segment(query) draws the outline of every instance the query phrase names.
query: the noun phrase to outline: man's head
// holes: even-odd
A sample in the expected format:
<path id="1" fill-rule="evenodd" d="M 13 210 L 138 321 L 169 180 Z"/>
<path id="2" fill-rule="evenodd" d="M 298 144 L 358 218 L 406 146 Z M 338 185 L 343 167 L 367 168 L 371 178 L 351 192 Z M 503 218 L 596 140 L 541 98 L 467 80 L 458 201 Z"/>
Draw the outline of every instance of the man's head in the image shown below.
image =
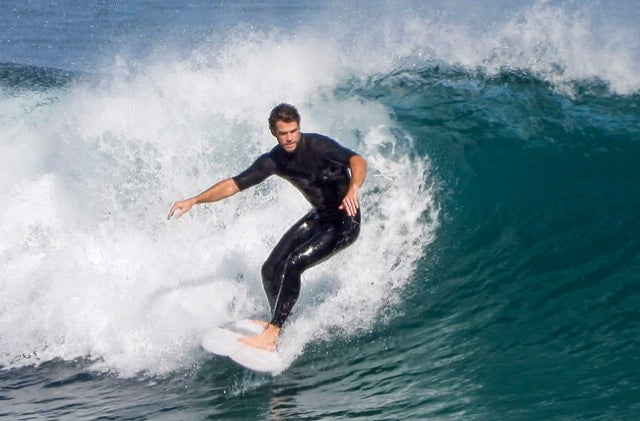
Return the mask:
<path id="1" fill-rule="evenodd" d="M 271 112 L 268 120 L 269 122 L 269 127 L 272 133 L 273 133 L 276 127 L 276 122 L 281 121 L 287 123 L 296 122 L 299 126 L 300 122 L 300 116 L 298 110 L 292 105 L 284 103 L 281 103 L 274 108 Z"/>
<path id="2" fill-rule="evenodd" d="M 270 130 L 273 136 L 277 138 L 279 144 L 285 151 L 291 153 L 295 151 L 301 136 L 299 125 L 300 123 L 300 116 L 296 108 L 292 105 L 281 103 L 272 110 L 268 120 Z"/>

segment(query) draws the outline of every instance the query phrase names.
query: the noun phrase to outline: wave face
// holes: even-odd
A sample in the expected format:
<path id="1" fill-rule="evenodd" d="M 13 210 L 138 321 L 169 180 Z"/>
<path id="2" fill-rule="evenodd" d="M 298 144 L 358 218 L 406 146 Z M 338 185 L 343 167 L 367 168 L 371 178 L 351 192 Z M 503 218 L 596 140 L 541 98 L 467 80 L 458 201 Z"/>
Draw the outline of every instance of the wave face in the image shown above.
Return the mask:
<path id="1" fill-rule="evenodd" d="M 442 385 L 451 380 L 449 369 L 456 373 L 452 392 L 468 400 L 472 395 L 475 408 L 483 419 L 504 418 L 603 417 L 637 414 L 638 407 L 627 394 L 636 376 L 627 370 L 637 363 L 638 276 L 640 247 L 636 237 L 640 224 L 635 216 L 640 200 L 635 164 L 640 157 L 638 95 L 613 96 L 599 85 L 577 83 L 575 96 L 568 98 L 551 84 L 530 75 L 512 71 L 490 76 L 433 68 L 384 77 L 363 90 L 372 95 L 379 89 L 391 91 L 397 118 L 418 141 L 418 152 L 430 158 L 439 187 L 435 200 L 441 208 L 439 229 L 417 268 L 404 305 L 407 315 L 397 327 L 412 339 L 405 347 L 430 362 L 416 365 L 425 374 L 442 371 Z M 502 402 L 486 406 L 498 396 Z M 609 407 L 616 401 L 621 407 Z"/>
<path id="2" fill-rule="evenodd" d="M 38 412 L 54 417 L 69 413 L 44 398 L 39 404 L 24 400 L 29 393 L 52 393 L 74 406 L 76 417 L 279 418 L 460 418 L 475 419 L 634 418 L 640 411 L 634 398 L 638 344 L 640 195 L 636 165 L 640 158 L 640 84 L 637 9 L 631 1 L 613 10 L 561 2 L 493 3 L 482 7 L 453 2 L 347 5 L 331 2 L 240 6 L 191 3 L 168 8 L 90 4 L 82 9 L 62 1 L 65 14 L 0 5 L 13 43 L 0 44 L 0 146 L 5 165 L 0 167 L 0 185 L 6 218 L 0 227 L 0 367 L 6 415 L 19 417 Z M 359 241 L 343 253 L 306 273 L 300 300 L 281 341 L 290 368 L 276 378 L 257 377 L 201 351 L 200 339 L 207 328 L 233 319 L 268 315 L 258 268 L 277 240 L 309 207 L 296 190 L 276 178 L 221 203 L 199 206 L 179 220 L 165 220 L 171 202 L 200 192 L 218 180 L 237 174 L 274 143 L 265 124 L 269 110 L 282 100 L 299 106 L 303 131 L 325 133 L 366 156 L 370 170 L 362 193 L 363 227 Z"/>

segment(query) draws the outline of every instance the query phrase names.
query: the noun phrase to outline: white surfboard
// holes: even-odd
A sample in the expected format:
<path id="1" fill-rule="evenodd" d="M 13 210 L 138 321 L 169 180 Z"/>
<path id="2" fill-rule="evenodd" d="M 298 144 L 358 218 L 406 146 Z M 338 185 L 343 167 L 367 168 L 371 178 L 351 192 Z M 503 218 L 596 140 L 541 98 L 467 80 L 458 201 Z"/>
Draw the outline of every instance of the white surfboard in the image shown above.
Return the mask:
<path id="1" fill-rule="evenodd" d="M 246 345 L 239 341 L 238 339 L 261 334 L 264 328 L 250 320 L 240 320 L 218 327 L 214 328 L 206 333 L 202 340 L 202 345 L 205 350 L 214 354 L 228 357 L 241 365 L 254 371 L 275 374 L 280 372 L 285 369 L 285 364 L 277 351 L 271 352 Z"/>

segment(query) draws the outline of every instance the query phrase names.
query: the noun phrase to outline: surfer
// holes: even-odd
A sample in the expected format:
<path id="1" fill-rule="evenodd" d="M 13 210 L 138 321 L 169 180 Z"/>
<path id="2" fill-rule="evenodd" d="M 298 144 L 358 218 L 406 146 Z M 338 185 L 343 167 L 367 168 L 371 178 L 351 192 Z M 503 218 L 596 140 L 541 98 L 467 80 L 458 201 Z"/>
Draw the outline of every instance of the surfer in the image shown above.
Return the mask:
<path id="1" fill-rule="evenodd" d="M 366 176 L 366 159 L 327 136 L 313 133 L 301 133 L 300 128 L 300 116 L 294 105 L 280 104 L 271 111 L 268 121 L 271 133 L 277 139 L 278 145 L 258 158 L 249 168 L 237 175 L 219 182 L 197 196 L 173 203 L 167 218 L 183 216 L 195 204 L 216 202 L 262 182 L 271 175 L 280 176 L 294 185 L 312 205 L 312 210 L 290 228 L 279 241 L 263 265 L 261 273 L 263 284 L 273 316 L 269 322 L 262 322 L 265 330 L 262 334 L 243 339 L 244 343 L 261 349 L 274 350 L 279 333 L 299 296 L 302 272 L 328 258 L 354 242 L 359 235 L 361 218 L 358 194 Z"/>

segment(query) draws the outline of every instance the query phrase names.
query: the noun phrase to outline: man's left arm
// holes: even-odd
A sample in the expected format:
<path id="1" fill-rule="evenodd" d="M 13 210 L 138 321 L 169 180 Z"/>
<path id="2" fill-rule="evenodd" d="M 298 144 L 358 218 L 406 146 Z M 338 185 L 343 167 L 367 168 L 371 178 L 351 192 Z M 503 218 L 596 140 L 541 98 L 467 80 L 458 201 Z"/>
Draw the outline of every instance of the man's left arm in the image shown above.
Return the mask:
<path id="1" fill-rule="evenodd" d="M 360 188 L 365 181 L 367 169 L 367 162 L 361 155 L 353 155 L 349 160 L 349 166 L 351 173 L 351 178 L 349 188 L 339 208 L 346 211 L 349 216 L 356 216 L 359 207 L 358 196 Z"/>

